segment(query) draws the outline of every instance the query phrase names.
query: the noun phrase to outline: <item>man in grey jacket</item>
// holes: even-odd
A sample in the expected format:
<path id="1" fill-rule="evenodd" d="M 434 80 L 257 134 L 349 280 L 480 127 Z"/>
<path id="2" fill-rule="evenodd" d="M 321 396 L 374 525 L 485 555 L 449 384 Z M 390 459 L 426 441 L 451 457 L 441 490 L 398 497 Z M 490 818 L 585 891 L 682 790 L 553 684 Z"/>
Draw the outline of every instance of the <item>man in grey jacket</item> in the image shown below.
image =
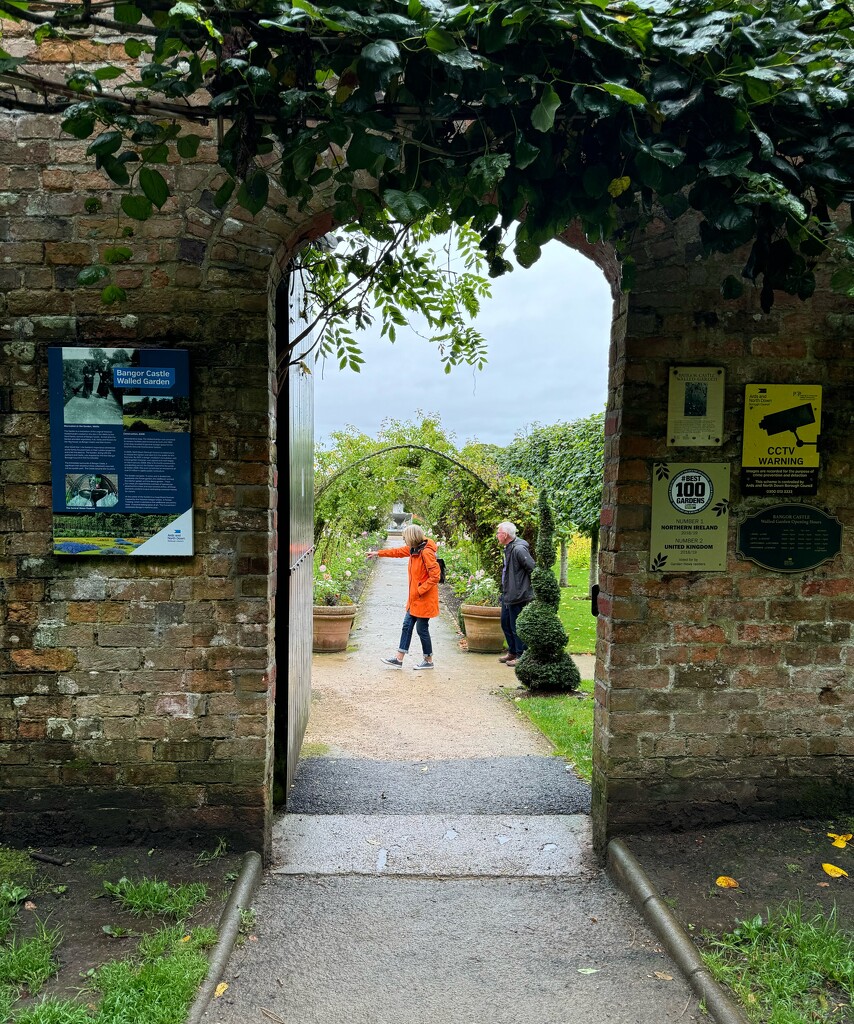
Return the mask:
<path id="1" fill-rule="evenodd" d="M 520 612 L 533 598 L 531 575 L 535 562 L 526 541 L 518 536 L 516 527 L 512 522 L 503 521 L 496 528 L 496 538 L 504 549 L 501 592 L 501 623 L 509 650 L 498 659 L 509 667 L 515 666 L 518 658 L 526 648 L 516 633 L 516 621 Z"/>

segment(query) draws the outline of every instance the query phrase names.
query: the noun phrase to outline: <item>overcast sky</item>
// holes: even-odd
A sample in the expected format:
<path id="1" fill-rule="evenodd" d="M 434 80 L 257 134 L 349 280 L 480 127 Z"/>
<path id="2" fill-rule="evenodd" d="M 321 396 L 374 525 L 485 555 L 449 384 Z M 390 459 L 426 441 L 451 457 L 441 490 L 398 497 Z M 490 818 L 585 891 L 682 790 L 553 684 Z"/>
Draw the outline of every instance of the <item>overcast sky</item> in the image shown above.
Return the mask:
<path id="1" fill-rule="evenodd" d="M 366 360 L 360 373 L 340 369 L 332 359 L 315 369 L 315 428 L 317 443 L 323 443 L 331 431 L 350 425 L 369 435 L 376 435 L 384 418 L 411 419 L 422 413 L 438 413 L 446 429 L 454 433 L 459 446 L 472 439 L 505 446 L 521 428 L 532 423 L 548 424 L 579 418 L 603 410 L 607 394 L 607 366 L 612 297 L 602 272 L 590 260 L 556 240 L 545 247 L 541 258 L 531 269 L 518 269 L 492 282 L 492 298 L 484 302 L 476 324 L 488 343 L 488 364 L 481 372 L 462 365 L 445 374 L 436 348 L 410 330 L 399 329 L 395 344 L 379 337 L 379 328 L 356 335 Z"/>

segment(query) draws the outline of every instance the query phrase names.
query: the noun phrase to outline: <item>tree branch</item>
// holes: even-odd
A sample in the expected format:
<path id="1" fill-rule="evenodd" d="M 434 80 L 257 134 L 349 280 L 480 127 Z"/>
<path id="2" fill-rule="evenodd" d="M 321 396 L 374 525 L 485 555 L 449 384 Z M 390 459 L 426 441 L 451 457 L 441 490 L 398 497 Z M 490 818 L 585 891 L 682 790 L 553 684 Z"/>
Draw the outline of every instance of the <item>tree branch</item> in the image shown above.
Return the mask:
<path id="1" fill-rule="evenodd" d="M 285 366 L 295 365 L 306 355 L 311 354 L 320 342 L 320 337 L 297 361 L 291 358 L 295 349 L 315 328 L 324 319 L 328 322 L 335 316 L 341 315 L 332 308 L 348 295 L 361 286 L 368 284 L 376 275 L 378 266 L 385 254 L 394 250 L 411 229 L 411 225 L 400 225 L 393 238 L 387 241 L 374 261 L 364 272 L 332 298 L 326 301 L 324 307 L 315 317 L 285 348 L 278 356 L 276 366 L 277 378 Z M 293 269 L 301 274 L 305 268 L 296 264 Z"/>
<path id="2" fill-rule="evenodd" d="M 71 103 L 67 101 L 60 101 L 54 104 L 47 103 L 46 101 L 42 103 L 35 103 L 19 99 L 18 97 L 13 98 L 6 98 L 0 95 L 0 108 L 6 109 L 12 111 L 30 112 L 40 114 L 51 114 L 60 113 L 66 109 Z"/>
<path id="3" fill-rule="evenodd" d="M 188 120 L 206 124 L 223 112 L 227 117 L 230 111 L 214 113 L 208 106 L 196 106 L 151 102 L 147 100 L 137 100 L 113 93 L 80 93 L 63 84 L 20 72 L 0 72 L 0 82 L 40 94 L 47 99 L 48 95 L 64 96 L 72 102 L 83 102 L 88 100 L 107 101 L 115 103 L 131 113 L 154 114 L 166 114 L 170 116 L 178 116 Z"/>
<path id="4" fill-rule="evenodd" d="M 85 26 L 91 25 L 96 27 L 113 29 L 125 35 L 134 34 L 140 34 L 154 37 L 158 36 L 158 30 L 152 27 L 135 25 L 131 26 L 125 23 L 103 18 L 93 17 L 88 13 L 84 4 L 81 9 L 83 13 L 79 16 L 75 15 L 67 15 L 67 25 L 79 24 Z M 7 14 L 11 17 L 19 19 L 38 26 L 56 24 L 55 15 L 42 16 L 8 4 L 4 0 L 0 0 L 0 14 Z M 66 23 L 64 17 L 59 26 L 63 28 Z"/>

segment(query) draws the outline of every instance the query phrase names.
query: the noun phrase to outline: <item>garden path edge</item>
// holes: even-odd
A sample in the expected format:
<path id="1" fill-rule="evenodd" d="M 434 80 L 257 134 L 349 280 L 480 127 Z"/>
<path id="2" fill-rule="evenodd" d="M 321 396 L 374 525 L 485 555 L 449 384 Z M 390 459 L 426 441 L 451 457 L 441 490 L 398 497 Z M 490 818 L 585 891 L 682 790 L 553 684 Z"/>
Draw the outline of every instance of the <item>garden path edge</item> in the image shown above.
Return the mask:
<path id="1" fill-rule="evenodd" d="M 661 898 L 639 862 L 622 839 L 614 838 L 608 845 L 606 853 L 606 871 L 615 883 L 629 898 L 681 972 L 712 1018 L 719 1024 L 749 1024 L 740 1006 L 714 978 L 704 963 L 695 943 Z"/>

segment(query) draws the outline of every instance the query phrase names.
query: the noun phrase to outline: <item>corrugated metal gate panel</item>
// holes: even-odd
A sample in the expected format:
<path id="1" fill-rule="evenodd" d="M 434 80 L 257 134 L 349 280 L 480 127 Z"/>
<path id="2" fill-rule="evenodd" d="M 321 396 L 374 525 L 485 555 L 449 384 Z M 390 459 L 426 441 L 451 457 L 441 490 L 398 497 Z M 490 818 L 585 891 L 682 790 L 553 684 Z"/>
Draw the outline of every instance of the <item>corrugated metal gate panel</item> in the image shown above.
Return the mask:
<path id="1" fill-rule="evenodd" d="M 289 466 L 289 562 L 287 672 L 287 792 L 292 785 L 310 710 L 312 642 L 314 478 L 314 431 L 313 376 L 292 366 L 288 376 Z M 287 322 L 292 336 L 302 330 L 306 324 L 300 315 L 302 296 L 299 279 L 291 275 L 287 281 Z M 299 352 L 305 352 L 312 343 L 308 337 L 300 346 Z"/>

